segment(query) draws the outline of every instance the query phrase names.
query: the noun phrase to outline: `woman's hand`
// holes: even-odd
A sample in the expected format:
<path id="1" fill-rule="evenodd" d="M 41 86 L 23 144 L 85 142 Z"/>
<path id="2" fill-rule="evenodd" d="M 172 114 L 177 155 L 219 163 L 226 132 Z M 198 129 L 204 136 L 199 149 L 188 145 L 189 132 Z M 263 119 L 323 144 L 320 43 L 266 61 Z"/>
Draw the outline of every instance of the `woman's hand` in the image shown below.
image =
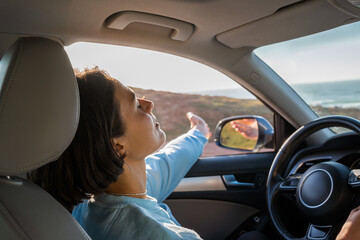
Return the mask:
<path id="1" fill-rule="evenodd" d="M 337 240 L 351 240 L 360 239 L 360 206 L 352 210 L 336 239 Z"/>
<path id="2" fill-rule="evenodd" d="M 246 138 L 250 140 L 257 140 L 258 138 L 259 133 L 257 121 L 256 119 L 238 119 L 240 120 L 235 120 L 230 122 L 232 128 L 236 131 L 241 135 Z"/>
<path id="3" fill-rule="evenodd" d="M 204 134 L 204 135 L 208 140 L 211 136 L 211 133 L 207 124 L 202 118 L 190 112 L 189 111 L 186 115 L 189 120 L 191 125 L 190 128 L 193 129 L 197 129 Z"/>

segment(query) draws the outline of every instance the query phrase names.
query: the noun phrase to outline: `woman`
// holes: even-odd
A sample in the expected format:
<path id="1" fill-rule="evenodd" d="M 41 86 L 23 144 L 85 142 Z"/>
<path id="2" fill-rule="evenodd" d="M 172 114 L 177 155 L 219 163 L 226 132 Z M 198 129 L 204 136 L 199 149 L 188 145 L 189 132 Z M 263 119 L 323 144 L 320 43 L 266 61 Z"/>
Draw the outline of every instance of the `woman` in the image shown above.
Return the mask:
<path id="1" fill-rule="evenodd" d="M 71 144 L 58 160 L 31 173 L 29 178 L 49 192 L 70 211 L 93 239 L 201 239 L 194 231 L 181 227 L 172 215 L 169 208 L 161 202 L 166 199 L 201 154 L 204 146 L 210 136 L 207 124 L 199 117 L 191 113 L 186 114 L 191 124 L 191 130 L 187 133 L 172 141 L 159 152 L 147 157 L 151 153 L 155 152 L 165 142 L 165 135 L 156 119 L 152 113 L 153 104 L 150 100 L 136 98 L 134 92 L 109 76 L 98 68 L 76 73 L 79 87 L 81 109 L 78 129 Z M 83 199 L 91 199 L 82 203 Z"/>

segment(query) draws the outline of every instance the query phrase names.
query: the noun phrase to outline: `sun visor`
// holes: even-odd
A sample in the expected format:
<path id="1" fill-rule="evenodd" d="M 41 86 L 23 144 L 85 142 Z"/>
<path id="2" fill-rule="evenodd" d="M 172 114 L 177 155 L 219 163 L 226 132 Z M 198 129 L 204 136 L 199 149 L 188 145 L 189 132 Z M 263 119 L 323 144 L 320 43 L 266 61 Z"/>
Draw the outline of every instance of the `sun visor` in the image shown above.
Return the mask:
<path id="1" fill-rule="evenodd" d="M 219 34 L 215 37 L 219 42 L 231 48 L 238 48 L 246 46 L 251 46 L 256 47 L 297 38 L 334 28 L 355 20 L 352 17 L 337 9 L 327 2 L 325 1 L 306 1 L 298 4 L 294 7 L 290 6 L 282 9 L 272 15 L 245 25 L 240 26 Z"/>

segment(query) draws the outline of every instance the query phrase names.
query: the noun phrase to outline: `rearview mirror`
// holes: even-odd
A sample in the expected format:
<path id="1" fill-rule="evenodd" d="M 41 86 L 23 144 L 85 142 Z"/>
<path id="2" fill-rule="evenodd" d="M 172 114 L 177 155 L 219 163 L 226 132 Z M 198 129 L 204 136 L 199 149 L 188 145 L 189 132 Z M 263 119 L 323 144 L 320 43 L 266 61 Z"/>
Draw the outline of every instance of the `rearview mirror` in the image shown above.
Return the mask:
<path id="1" fill-rule="evenodd" d="M 222 147 L 238 150 L 258 151 L 262 148 L 267 144 L 272 141 L 274 131 L 272 126 L 265 118 L 258 116 L 235 116 L 221 120 L 218 124 L 215 131 L 215 140 L 216 144 Z"/>

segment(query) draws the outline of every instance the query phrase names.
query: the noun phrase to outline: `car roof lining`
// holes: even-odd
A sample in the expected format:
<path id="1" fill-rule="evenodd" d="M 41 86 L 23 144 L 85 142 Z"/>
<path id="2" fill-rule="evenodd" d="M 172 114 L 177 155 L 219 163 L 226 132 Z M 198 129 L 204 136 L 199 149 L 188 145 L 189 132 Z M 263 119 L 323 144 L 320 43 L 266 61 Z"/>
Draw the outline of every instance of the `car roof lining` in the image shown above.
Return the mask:
<path id="1" fill-rule="evenodd" d="M 101 4 L 86 0 L 49 2 L 45 0 L 39 0 L 37 5 L 27 1 L 17 4 L 11 1 L 0 2 L 0 16 L 5 21 L 0 21 L 0 26 L 2 38 L 0 46 L 0 56 L 10 46 L 16 35 L 28 35 L 45 36 L 59 39 L 65 45 L 83 41 L 119 45 L 153 50 L 172 54 L 188 58 L 207 65 L 227 74 L 229 70 L 241 57 L 243 50 L 249 47 L 256 47 L 297 37 L 307 35 L 311 33 L 332 28 L 344 23 L 344 19 L 354 17 L 346 15 L 325 0 L 309 0 L 305 1 L 293 0 L 242 0 L 244 1 L 230 0 L 226 2 L 213 0 L 199 1 L 177 0 L 178 1 L 157 0 L 157 4 L 145 4 L 140 0 L 123 0 L 120 4 L 113 0 L 105 1 Z M 192 24 L 195 28 L 193 34 L 184 43 L 170 39 L 172 29 L 143 23 L 132 23 L 123 30 L 110 29 L 106 25 L 106 19 L 114 14 L 123 11 L 135 11 L 167 17 Z M 288 12 L 293 16 L 298 16 L 295 21 L 300 21 L 305 7 L 310 10 L 312 6 L 320 6 L 309 12 L 308 16 L 329 16 L 328 11 L 333 13 L 330 19 L 336 19 L 336 24 L 330 24 L 315 18 L 316 24 L 309 23 L 292 31 L 287 22 L 282 16 Z M 9 15 L 8 6 L 2 8 L 1 5 L 5 2 L 17 9 Z M 274 31 L 268 27 L 267 33 L 262 29 L 268 24 L 275 24 L 278 30 Z M 226 12 L 225 17 L 218 12 Z M 184 11 L 177 11 L 180 7 Z M 47 24 L 42 23 L 46 20 Z"/>
<path id="2" fill-rule="evenodd" d="M 157 0 L 155 4 L 145 4 L 140 0 L 124 0 L 119 3 L 115 0 L 104 1 L 100 4 L 95 1 L 82 0 L 72 1 L 68 0 L 51 2 L 44 0 L 39 0 L 36 5 L 28 1 L 22 1 L 21 4 L 11 1 L 4 1 L 0 4 L 0 17 L 5 21 L 0 21 L 1 33 L 48 36 L 60 39 L 66 46 L 80 41 L 104 43 L 144 48 L 181 55 L 194 59 L 203 58 L 202 62 L 211 58 L 218 58 L 217 54 L 211 57 L 206 44 L 212 45 L 214 39 L 231 48 L 239 48 L 249 46 L 259 46 L 289 39 L 289 34 L 285 31 L 278 31 L 274 34 L 268 34 L 264 36 L 261 23 L 265 21 L 277 25 L 277 29 L 288 29 L 288 23 L 279 21 L 273 23 L 279 14 L 290 11 L 301 14 L 298 5 L 305 5 L 322 3 L 325 8 L 319 8 L 308 14 L 321 16 L 330 8 L 336 12 L 341 12 L 325 0 L 309 0 L 305 1 L 295 0 L 245 0 L 241 1 L 235 0 L 227 0 L 225 5 L 224 1 L 210 0 L 195 1 L 181 0 L 172 1 L 164 0 Z M 159 34 L 159 27 L 146 24 L 121 30 L 110 29 L 106 27 L 105 20 L 115 13 L 124 11 L 135 11 L 167 17 L 195 25 L 195 30 L 191 37 L 184 43 L 180 44 L 169 38 L 169 29 L 163 30 L 166 34 Z M 297 33 L 296 37 L 319 31 L 318 27 L 314 28 L 314 24 L 309 24 L 305 29 L 292 31 Z M 321 29 L 325 30 L 335 26 L 323 23 Z M 9 4 L 15 11 L 9 12 Z M 344 14 L 337 22 L 343 22 Z M 194 48 L 198 49 L 195 54 L 191 54 Z M 180 7 L 184 11 L 177 11 Z M 219 13 L 226 12 L 225 16 Z M 4 3 L 7 7 L 1 7 Z M 0 53 L 5 51 L 0 49 Z M 317 14 L 316 11 L 322 11 Z"/>

